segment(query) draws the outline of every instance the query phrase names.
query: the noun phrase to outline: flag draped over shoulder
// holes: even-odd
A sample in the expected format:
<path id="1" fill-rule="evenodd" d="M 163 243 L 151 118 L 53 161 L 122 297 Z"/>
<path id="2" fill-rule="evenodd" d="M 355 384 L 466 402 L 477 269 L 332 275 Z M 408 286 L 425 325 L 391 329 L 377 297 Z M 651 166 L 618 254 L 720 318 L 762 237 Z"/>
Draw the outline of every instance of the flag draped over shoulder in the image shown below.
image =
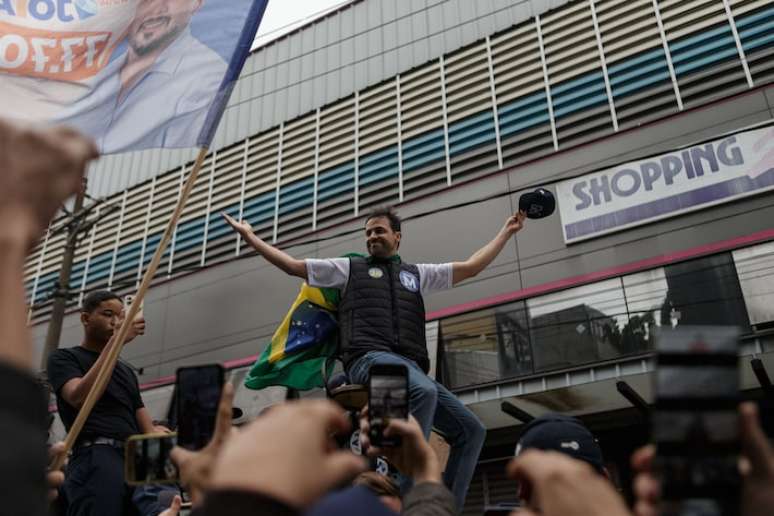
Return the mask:
<path id="1" fill-rule="evenodd" d="M 0 91 L 3 101 L 3 116 L 10 119 L 67 124 L 94 138 L 102 154 L 153 148 L 209 146 L 229 97 L 249 52 L 268 0 L 222 0 L 199 2 L 168 2 L 164 0 L 125 0 L 108 2 L 99 0 L 0 0 L 0 33 L 4 40 L 0 50 Z"/>
<path id="2" fill-rule="evenodd" d="M 337 311 L 341 295 L 339 289 L 329 288 L 315 288 L 303 283 L 300 292 L 266 348 L 248 373 L 244 383 L 246 387 L 257 390 L 274 385 L 284 386 L 300 390 L 308 390 L 323 386 L 322 368 L 328 358 L 335 356 L 338 350 L 338 334 Z M 346 258 L 365 256 L 359 253 L 348 253 L 342 256 Z M 333 362 L 328 367 L 327 374 L 331 373 Z"/>
<path id="3" fill-rule="evenodd" d="M 336 314 L 339 292 L 335 289 L 309 287 L 305 282 L 287 314 L 273 336 L 270 343 L 250 370 L 245 380 L 245 385 L 252 389 L 260 389 L 272 385 L 280 385 L 300 390 L 306 390 L 323 386 L 322 367 L 328 357 L 334 356 L 337 350 L 337 325 Z"/>

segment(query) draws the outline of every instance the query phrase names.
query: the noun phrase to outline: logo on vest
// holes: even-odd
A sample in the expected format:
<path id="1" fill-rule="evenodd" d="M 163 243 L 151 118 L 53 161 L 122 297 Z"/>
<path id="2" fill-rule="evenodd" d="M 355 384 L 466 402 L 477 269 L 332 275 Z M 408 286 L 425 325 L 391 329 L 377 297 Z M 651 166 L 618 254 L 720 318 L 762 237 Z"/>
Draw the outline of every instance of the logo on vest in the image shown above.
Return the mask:
<path id="1" fill-rule="evenodd" d="M 382 278 L 384 274 L 382 270 L 380 268 L 376 267 L 371 267 L 373 268 L 369 268 L 368 273 L 370 277 L 377 279 Z"/>
<path id="2" fill-rule="evenodd" d="M 405 270 L 401 271 L 399 276 L 401 284 L 408 290 L 412 292 L 417 292 L 419 289 L 419 283 L 417 277 L 413 274 Z"/>

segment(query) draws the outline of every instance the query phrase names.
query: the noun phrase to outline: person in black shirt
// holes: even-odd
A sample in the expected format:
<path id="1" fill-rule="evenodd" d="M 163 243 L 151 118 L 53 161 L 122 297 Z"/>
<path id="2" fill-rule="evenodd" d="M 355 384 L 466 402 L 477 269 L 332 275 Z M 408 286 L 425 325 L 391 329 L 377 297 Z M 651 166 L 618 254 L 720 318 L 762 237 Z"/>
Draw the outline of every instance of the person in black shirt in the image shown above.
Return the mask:
<path id="1" fill-rule="evenodd" d="M 67 471 L 64 489 L 68 504 L 67 516 L 119 516 L 132 513 L 131 497 L 134 490 L 124 482 L 124 468 L 123 447 L 125 440 L 132 434 L 168 431 L 165 427 L 155 427 L 149 414 L 142 401 L 137 380 L 129 366 L 119 361 L 112 372 L 111 378 L 86 421 L 76 443 Z M 121 299 L 110 291 L 97 291 L 85 296 L 80 318 L 84 329 L 84 338 L 81 346 L 55 350 L 48 359 L 48 377 L 56 396 L 59 413 L 65 427 L 69 431 L 81 406 L 93 385 L 113 343 L 113 334 L 120 326 L 124 312 Z M 145 321 L 141 317 L 132 324 L 126 342 L 144 333 Z"/>

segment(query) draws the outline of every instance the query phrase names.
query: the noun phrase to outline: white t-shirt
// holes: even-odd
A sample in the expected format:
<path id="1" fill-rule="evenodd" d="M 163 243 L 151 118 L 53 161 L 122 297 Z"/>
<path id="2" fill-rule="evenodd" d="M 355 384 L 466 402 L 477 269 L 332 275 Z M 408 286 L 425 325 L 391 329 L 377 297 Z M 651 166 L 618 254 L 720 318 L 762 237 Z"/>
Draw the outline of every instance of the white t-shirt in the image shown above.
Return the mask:
<path id="1" fill-rule="evenodd" d="M 350 269 L 350 258 L 331 258 L 329 259 L 306 259 L 307 275 L 307 282 L 311 287 L 336 288 L 345 290 L 348 282 Z M 420 291 L 422 295 L 451 288 L 453 280 L 452 263 L 444 263 L 442 264 L 416 264 L 419 273 L 420 285 Z"/>

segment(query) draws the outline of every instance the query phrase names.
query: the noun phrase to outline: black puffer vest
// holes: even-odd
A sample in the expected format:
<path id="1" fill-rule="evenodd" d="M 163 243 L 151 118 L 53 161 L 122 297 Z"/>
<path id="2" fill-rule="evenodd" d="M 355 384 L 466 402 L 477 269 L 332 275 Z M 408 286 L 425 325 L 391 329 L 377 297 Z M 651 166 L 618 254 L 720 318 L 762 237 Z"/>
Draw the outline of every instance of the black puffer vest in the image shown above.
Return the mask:
<path id="1" fill-rule="evenodd" d="M 430 369 L 425 337 L 425 311 L 420 289 L 418 268 L 414 265 L 380 259 L 352 257 L 350 261 L 350 271 L 348 283 L 339 305 L 340 352 L 342 360 L 347 367 L 352 361 L 370 351 L 389 351 L 413 360 L 426 372 Z"/>

